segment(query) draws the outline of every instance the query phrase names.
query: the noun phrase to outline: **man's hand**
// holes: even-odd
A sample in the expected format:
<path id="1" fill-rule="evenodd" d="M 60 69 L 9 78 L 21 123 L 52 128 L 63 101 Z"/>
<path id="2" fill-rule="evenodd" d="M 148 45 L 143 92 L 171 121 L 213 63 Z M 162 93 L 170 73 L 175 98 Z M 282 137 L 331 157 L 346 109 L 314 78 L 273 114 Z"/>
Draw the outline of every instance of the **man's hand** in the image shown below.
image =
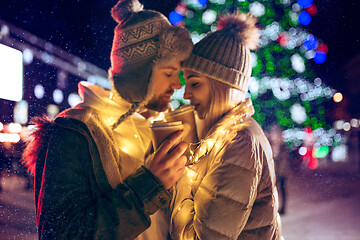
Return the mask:
<path id="1" fill-rule="evenodd" d="M 186 156 L 183 155 L 187 148 L 189 144 L 179 141 L 183 135 L 183 130 L 180 130 L 170 135 L 162 144 L 161 144 L 154 157 L 150 163 L 147 167 L 160 181 L 167 190 L 172 186 L 179 180 L 183 173 L 187 160 Z M 178 146 L 174 145 L 179 142 Z"/>

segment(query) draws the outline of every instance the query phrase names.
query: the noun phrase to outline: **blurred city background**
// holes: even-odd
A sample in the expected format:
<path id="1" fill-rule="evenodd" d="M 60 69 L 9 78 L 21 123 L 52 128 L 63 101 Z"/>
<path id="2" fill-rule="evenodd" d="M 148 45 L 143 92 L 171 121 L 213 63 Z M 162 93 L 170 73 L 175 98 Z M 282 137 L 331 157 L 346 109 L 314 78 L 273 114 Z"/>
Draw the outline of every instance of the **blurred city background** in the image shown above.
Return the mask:
<path id="1" fill-rule="evenodd" d="M 351 0 L 168 0 L 140 0 L 145 8 L 159 11 L 168 17 L 172 24 L 187 27 L 195 44 L 208 33 L 216 29 L 215 23 L 221 13 L 239 10 L 249 12 L 258 17 L 262 36 L 259 49 L 252 53 L 253 76 L 250 82 L 249 96 L 253 101 L 256 112 L 254 118 L 262 125 L 272 144 L 278 176 L 280 206 L 284 239 L 359 239 L 360 230 L 358 224 L 360 212 L 360 109 L 359 105 L 360 79 L 360 40 L 358 36 L 360 2 Z M 111 85 L 107 79 L 107 70 L 110 65 L 110 53 L 115 23 L 109 13 L 116 0 L 91 1 L 71 0 L 53 1 L 35 0 L 31 1 L 3 0 L 0 4 L 0 239 L 36 239 L 36 233 L 32 179 L 20 162 L 22 150 L 32 126 L 30 118 L 44 114 L 54 118 L 60 111 L 75 105 L 81 101 L 77 91 L 78 81 L 88 81 L 109 89 Z M 187 103 L 182 97 L 183 89 L 179 89 L 174 95 L 171 103 L 175 108 Z"/>

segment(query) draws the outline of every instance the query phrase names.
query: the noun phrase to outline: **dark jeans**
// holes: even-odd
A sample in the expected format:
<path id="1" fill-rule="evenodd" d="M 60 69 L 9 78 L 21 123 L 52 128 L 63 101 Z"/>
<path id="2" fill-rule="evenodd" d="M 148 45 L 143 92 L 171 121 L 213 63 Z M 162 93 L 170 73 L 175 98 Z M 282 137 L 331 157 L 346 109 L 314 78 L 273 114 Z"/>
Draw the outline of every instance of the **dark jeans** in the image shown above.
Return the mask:
<path id="1" fill-rule="evenodd" d="M 279 213 L 281 214 L 285 214 L 286 204 L 287 195 L 286 192 L 286 184 L 287 178 L 284 176 L 277 176 L 277 181 L 280 204 L 279 209 Z"/>

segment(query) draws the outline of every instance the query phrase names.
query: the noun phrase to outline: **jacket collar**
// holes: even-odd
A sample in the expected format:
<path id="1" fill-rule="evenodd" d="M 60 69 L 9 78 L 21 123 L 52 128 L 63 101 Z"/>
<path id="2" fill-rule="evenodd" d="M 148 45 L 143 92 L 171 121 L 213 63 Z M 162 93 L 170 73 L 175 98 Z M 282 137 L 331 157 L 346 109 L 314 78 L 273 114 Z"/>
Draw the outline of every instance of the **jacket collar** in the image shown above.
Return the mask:
<path id="1" fill-rule="evenodd" d="M 125 113 L 131 108 L 131 104 L 127 102 L 118 95 L 116 91 L 112 91 L 106 90 L 99 86 L 85 81 L 81 81 L 78 86 L 78 92 L 83 101 L 76 107 L 90 107 L 96 110 L 103 116 L 107 116 L 112 119 L 111 124 L 116 121 L 119 117 Z M 137 119 L 142 121 L 145 120 L 141 112 L 146 111 L 150 112 L 148 120 L 152 121 L 153 119 L 157 119 L 159 116 L 159 112 L 151 111 L 140 107 L 139 111 L 133 114 L 134 119 Z"/>
<path id="2" fill-rule="evenodd" d="M 200 143 L 194 152 L 193 156 L 189 159 L 191 163 L 196 164 L 200 159 L 200 158 L 206 155 L 211 151 L 215 151 L 216 152 L 228 142 L 232 140 L 237 134 L 240 130 L 246 126 L 245 121 L 252 116 L 255 112 L 250 98 L 247 98 L 232 109 L 221 118 L 209 131 L 206 135 L 204 139 L 200 141 Z"/>

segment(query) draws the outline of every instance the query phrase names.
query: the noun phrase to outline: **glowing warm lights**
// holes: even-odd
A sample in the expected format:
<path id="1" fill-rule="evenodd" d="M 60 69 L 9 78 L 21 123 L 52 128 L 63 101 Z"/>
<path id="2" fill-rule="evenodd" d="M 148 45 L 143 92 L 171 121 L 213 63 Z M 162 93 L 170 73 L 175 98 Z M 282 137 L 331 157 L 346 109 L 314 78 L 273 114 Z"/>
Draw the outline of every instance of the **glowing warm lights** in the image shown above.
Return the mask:
<path id="1" fill-rule="evenodd" d="M 265 9 L 264 5 L 258 2 L 254 2 L 250 4 L 249 10 L 254 16 L 259 17 L 265 14 Z"/>
<path id="2" fill-rule="evenodd" d="M 315 139 L 315 144 L 317 144 L 320 146 L 332 146 L 333 142 L 343 142 L 345 138 L 342 138 L 340 134 L 336 134 L 336 133 L 335 129 L 326 130 L 323 128 L 318 128 L 313 131 L 313 135 Z M 293 145 L 297 147 L 301 145 L 305 137 L 305 133 L 304 130 L 298 128 L 294 128 L 292 129 L 287 129 L 283 131 L 283 139 L 285 142 L 289 142 Z"/>
<path id="3" fill-rule="evenodd" d="M 250 54 L 250 60 L 252 68 L 256 67 L 257 65 L 257 59 L 258 59 L 256 54 L 252 52 Z"/>
<path id="4" fill-rule="evenodd" d="M 128 149 L 125 147 L 123 147 L 122 150 L 123 152 L 128 153 Z"/>
<path id="5" fill-rule="evenodd" d="M 203 13 L 202 18 L 202 22 L 205 24 L 210 25 L 215 22 L 217 15 L 217 14 L 214 10 L 210 9 L 208 10 L 207 10 Z"/>
<path id="6" fill-rule="evenodd" d="M 290 0 L 281 0 L 281 3 L 285 5 L 289 5 L 291 3 Z"/>
<path id="7" fill-rule="evenodd" d="M 334 123 L 336 131 L 337 130 L 342 130 L 345 122 L 343 120 L 339 120 Z"/>
<path id="8" fill-rule="evenodd" d="M 291 119 L 296 122 L 296 123 L 301 124 L 307 119 L 307 116 L 306 111 L 304 107 L 298 103 L 295 103 L 294 105 L 290 107 Z"/>
<path id="9" fill-rule="evenodd" d="M 215 141 L 212 139 L 208 139 L 207 142 L 207 146 L 208 144 L 209 148 L 213 148 L 215 144 Z"/>
<path id="10" fill-rule="evenodd" d="M 85 63 L 81 61 L 80 60 L 77 64 L 77 69 L 80 71 L 85 71 L 86 69 L 86 63 Z"/>
<path id="11" fill-rule="evenodd" d="M 16 143 L 20 141 L 20 135 L 17 133 L 0 133 L 0 142 L 9 142 Z"/>
<path id="12" fill-rule="evenodd" d="M 359 120 L 354 118 L 352 119 L 351 119 L 350 123 L 352 127 L 357 128 L 359 127 Z M 1 131 L 1 126 L 0 129 Z"/>
<path id="13" fill-rule="evenodd" d="M 17 123 L 10 123 L 10 125 L 9 123 L 7 127 L 8 131 L 8 132 L 13 133 L 17 133 L 21 132 L 22 128 L 21 124 Z"/>
<path id="14" fill-rule="evenodd" d="M 291 20 L 291 21 L 295 27 L 298 23 L 298 13 L 297 15 L 296 11 L 289 11 L 289 16 Z"/>
<path id="15" fill-rule="evenodd" d="M 10 31 L 10 30 L 8 26 L 4 24 L 4 25 L 1 26 L 0 35 L 0 37 L 3 37 L 9 35 Z"/>
<path id="16" fill-rule="evenodd" d="M 44 97 L 45 91 L 44 87 L 40 84 L 37 84 L 34 89 L 34 94 L 37 99 L 42 99 Z"/>
<path id="17" fill-rule="evenodd" d="M 308 59 L 313 59 L 315 56 L 315 51 L 312 50 L 310 51 L 305 52 L 305 57 Z"/>
<path id="18" fill-rule="evenodd" d="M 14 122 L 16 122 L 22 124 L 26 124 L 28 121 L 28 102 L 25 100 L 21 100 L 15 104 L 14 111 Z"/>
<path id="19" fill-rule="evenodd" d="M 110 90 L 112 86 L 110 80 L 106 78 L 98 75 L 90 75 L 87 79 L 88 82 L 98 85 L 108 90 Z"/>
<path id="20" fill-rule="evenodd" d="M 322 80 L 320 78 L 316 78 L 314 79 L 314 83 L 316 86 L 320 86 L 322 84 Z"/>
<path id="21" fill-rule="evenodd" d="M 225 4 L 225 0 L 210 0 L 210 2 L 220 4 L 218 5 L 222 5 Z M 246 0 L 237 0 L 240 2 L 244 2 Z"/>
<path id="22" fill-rule="evenodd" d="M 23 54 L 23 59 L 25 64 L 31 64 L 33 60 L 33 52 L 29 49 L 24 49 Z"/>
<path id="23" fill-rule="evenodd" d="M 333 161 L 336 162 L 341 162 L 346 160 L 348 154 L 347 153 L 347 149 L 346 145 L 340 145 L 336 147 L 332 150 L 332 152 L 331 156 Z"/>
<path id="24" fill-rule="evenodd" d="M 265 28 L 262 32 L 262 34 L 264 37 L 273 41 L 276 41 L 278 39 L 278 35 L 280 31 L 280 24 L 278 22 L 274 21 L 274 22 L 267 26 Z"/>
<path id="25" fill-rule="evenodd" d="M 189 181 L 192 183 L 193 182 L 195 177 L 196 177 L 196 172 L 193 170 L 187 167 L 186 166 L 187 177 L 188 175 Z"/>
<path id="26" fill-rule="evenodd" d="M 4 130 L 3 129 L 3 123 L 0 122 L 0 131 Z"/>
<path id="27" fill-rule="evenodd" d="M 53 63 L 54 61 L 54 57 L 47 53 L 42 53 L 40 56 L 43 62 L 44 62 L 48 64 Z"/>
<path id="28" fill-rule="evenodd" d="M 59 112 L 59 107 L 57 105 L 53 104 L 48 104 L 50 105 L 47 105 L 46 111 L 48 116 L 52 118 L 55 118 Z"/>
<path id="29" fill-rule="evenodd" d="M 186 168 L 188 177 L 191 178 L 193 178 L 195 175 L 195 171 L 187 167 Z"/>
<path id="30" fill-rule="evenodd" d="M 293 55 L 292 55 L 290 59 L 291 61 L 292 67 L 296 72 L 301 73 L 305 71 L 305 66 L 303 58 L 297 53 Z"/>
<path id="31" fill-rule="evenodd" d="M 298 151 L 301 156 L 304 156 L 307 152 L 307 148 L 305 147 L 300 147 Z"/>
<path id="32" fill-rule="evenodd" d="M 54 102 L 58 104 L 62 103 L 63 99 L 64 99 L 64 95 L 62 91 L 59 89 L 55 89 L 53 93 L 53 98 Z"/>
<path id="33" fill-rule="evenodd" d="M 71 107 L 73 107 L 80 103 L 82 100 L 80 96 L 76 93 L 70 93 L 68 98 L 68 102 Z"/>
<path id="34" fill-rule="evenodd" d="M 192 32 L 190 36 L 192 40 L 193 43 L 195 44 L 205 37 L 207 35 L 205 34 L 200 34 L 196 32 Z"/>
<path id="35" fill-rule="evenodd" d="M 351 128 L 351 126 L 349 122 L 345 122 L 343 126 L 343 130 L 345 131 L 349 131 Z"/>
<path id="36" fill-rule="evenodd" d="M 259 84 L 258 80 L 254 77 L 251 77 L 250 80 L 249 85 L 249 89 L 250 93 L 254 96 L 257 96 L 259 91 Z"/>
<path id="37" fill-rule="evenodd" d="M 338 102 L 337 103 L 342 101 L 343 99 L 343 95 L 339 92 L 338 92 L 334 94 L 333 98 L 334 102 Z"/>

